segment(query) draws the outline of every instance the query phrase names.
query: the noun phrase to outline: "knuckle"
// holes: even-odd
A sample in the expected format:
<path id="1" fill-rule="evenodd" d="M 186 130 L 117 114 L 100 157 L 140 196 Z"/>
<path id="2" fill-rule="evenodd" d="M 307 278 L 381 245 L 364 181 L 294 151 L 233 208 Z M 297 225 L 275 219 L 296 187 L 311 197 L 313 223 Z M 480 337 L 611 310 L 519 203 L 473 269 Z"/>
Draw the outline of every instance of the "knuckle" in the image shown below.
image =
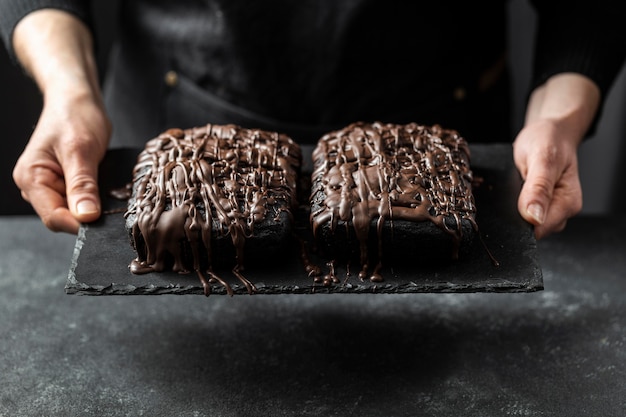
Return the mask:
<path id="1" fill-rule="evenodd" d="M 41 215 L 41 220 L 45 227 L 50 230 L 54 232 L 59 232 L 63 230 L 59 227 L 58 223 L 55 218 L 51 215 L 43 215 L 42 217 Z"/>
<path id="2" fill-rule="evenodd" d="M 38 213 L 42 222 L 46 228 L 54 232 L 59 232 L 76 233 L 76 228 L 78 224 L 75 221 L 71 216 L 65 207 L 57 207 L 48 211 Z"/>
<path id="3" fill-rule="evenodd" d="M 533 195 L 537 195 L 542 197 L 546 199 L 550 199 L 553 193 L 553 183 L 549 178 L 540 176 L 533 178 L 532 182 L 526 184 L 529 188 Z"/>
<path id="4" fill-rule="evenodd" d="M 567 224 L 567 220 L 563 220 L 563 221 L 556 225 L 554 229 L 555 232 L 560 232 L 564 230 L 565 230 Z"/>
<path id="5" fill-rule="evenodd" d="M 68 191 L 70 193 L 81 193 L 92 194 L 97 193 L 98 189 L 97 185 L 94 179 L 90 175 L 86 174 L 77 174 L 71 178 L 67 185 Z"/>
<path id="6" fill-rule="evenodd" d="M 82 155 L 88 152 L 93 142 L 91 136 L 86 133 L 82 132 L 75 132 L 75 133 L 66 137 L 63 142 L 63 146 L 64 152 L 70 155 Z"/>
<path id="7" fill-rule="evenodd" d="M 14 169 L 12 173 L 12 177 L 14 182 L 20 190 L 23 190 L 24 184 L 24 180 L 22 172 L 16 169 Z"/>
<path id="8" fill-rule="evenodd" d="M 542 153 L 541 154 L 542 157 L 545 164 L 553 165 L 558 159 L 560 154 L 560 152 L 559 147 L 555 145 L 549 145 L 544 148 Z"/>
<path id="9" fill-rule="evenodd" d="M 570 204 L 568 204 L 568 217 L 573 217 L 582 211 L 583 205 L 582 198 L 573 198 L 571 199 L 570 200 Z"/>
<path id="10" fill-rule="evenodd" d="M 18 163 L 13 172 L 13 179 L 17 186 L 22 190 L 26 190 L 32 187 L 50 183 L 50 178 L 54 178 L 58 175 L 49 167 L 44 165 L 36 164 L 25 166 Z"/>
<path id="11" fill-rule="evenodd" d="M 28 167 L 23 164 L 21 158 L 16 164 L 12 172 L 12 177 L 17 186 L 21 189 L 26 181 L 28 171 Z"/>

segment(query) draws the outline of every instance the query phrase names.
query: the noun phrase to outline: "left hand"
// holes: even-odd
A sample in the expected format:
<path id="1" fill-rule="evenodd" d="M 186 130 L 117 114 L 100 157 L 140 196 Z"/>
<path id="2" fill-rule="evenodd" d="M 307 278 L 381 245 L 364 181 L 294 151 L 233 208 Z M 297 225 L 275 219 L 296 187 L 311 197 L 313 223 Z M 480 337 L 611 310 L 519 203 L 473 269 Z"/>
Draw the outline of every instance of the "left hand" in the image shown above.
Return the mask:
<path id="1" fill-rule="evenodd" d="M 579 146 L 589 128 L 598 109 L 600 100 L 600 91 L 593 81 L 579 74 L 571 73 L 562 73 L 550 77 L 545 83 L 534 90 L 528 103 L 524 127 L 519 133 L 514 143 L 514 161 L 522 177 L 525 181 L 518 199 L 518 210 L 524 219 L 535 226 L 535 237 L 539 239 L 565 228 L 567 220 L 580 212 L 583 204 L 581 187 L 579 178 L 577 152 Z"/>
<path id="2" fill-rule="evenodd" d="M 518 210 L 524 219 L 535 226 L 534 230 L 536 238 L 540 239 L 552 233 L 561 231 L 565 228 L 567 220 L 580 212 L 583 204 L 581 184 L 579 179 L 577 153 L 579 140 L 572 140 L 567 137 L 567 131 L 554 120 L 539 120 L 528 124 L 520 131 L 514 143 L 514 161 L 524 181 L 518 200 Z"/>

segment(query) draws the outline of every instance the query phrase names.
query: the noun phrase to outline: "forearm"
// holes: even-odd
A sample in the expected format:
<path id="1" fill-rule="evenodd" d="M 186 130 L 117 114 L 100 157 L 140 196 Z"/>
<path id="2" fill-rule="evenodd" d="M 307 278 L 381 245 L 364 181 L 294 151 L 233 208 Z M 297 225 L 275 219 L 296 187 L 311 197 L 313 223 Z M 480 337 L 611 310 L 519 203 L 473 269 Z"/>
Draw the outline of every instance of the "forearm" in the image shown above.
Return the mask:
<path id="1" fill-rule="evenodd" d="M 92 35 L 83 22 L 73 15 L 63 11 L 52 9 L 42 9 L 29 14 L 20 21 L 15 29 L 13 37 L 13 45 L 17 59 L 24 68 L 32 77 L 40 89 L 45 100 L 64 98 L 89 97 L 97 101 L 101 100 L 96 63 L 94 56 Z"/>
<path id="2" fill-rule="evenodd" d="M 77 233 L 80 222 L 94 221 L 100 214 L 100 204 L 97 180 L 97 168 L 107 148 L 111 127 L 105 112 L 100 91 L 91 35 L 84 23 L 73 15 L 59 10 L 41 9 L 26 16 L 16 26 L 13 37 L 13 44 L 16 58 L 41 89 L 44 99 L 42 112 L 27 146 L 17 162 L 13 172 L 13 177 L 24 198 L 31 203 L 42 220 L 50 229 Z"/>
<path id="3" fill-rule="evenodd" d="M 584 76 L 573 73 L 566 73 L 553 76 L 532 92 L 527 108 L 525 122 L 526 126 L 538 122 L 546 121 L 553 124 L 565 133 L 564 137 L 578 145 L 587 132 L 593 121 L 600 104 L 600 90 L 591 80 Z"/>

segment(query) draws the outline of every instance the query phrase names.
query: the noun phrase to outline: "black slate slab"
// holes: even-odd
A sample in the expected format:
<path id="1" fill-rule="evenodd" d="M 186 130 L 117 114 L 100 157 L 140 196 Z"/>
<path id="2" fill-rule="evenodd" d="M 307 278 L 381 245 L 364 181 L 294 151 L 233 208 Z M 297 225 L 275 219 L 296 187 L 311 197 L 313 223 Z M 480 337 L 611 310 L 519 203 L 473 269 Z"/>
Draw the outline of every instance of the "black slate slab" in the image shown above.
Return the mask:
<path id="1" fill-rule="evenodd" d="M 434 263 L 416 257 L 408 261 L 396 260 L 382 270 L 384 283 L 372 283 L 359 280 L 355 273 L 349 275 L 340 266 L 336 273 L 342 283 L 330 286 L 315 283 L 307 274 L 302 259 L 301 242 L 312 261 L 321 267 L 326 268 L 325 261 L 310 250 L 312 243 L 305 208 L 296 213 L 296 226 L 300 239 L 294 239 L 293 245 L 266 262 L 247 265 L 243 274 L 257 286 L 257 294 L 372 293 L 481 292 L 531 292 L 543 289 L 542 271 L 538 260 L 536 243 L 530 226 L 521 219 L 516 208 L 516 200 L 522 182 L 513 165 L 510 145 L 487 145 L 477 144 L 472 146 L 472 167 L 476 177 L 482 178 L 482 184 L 474 190 L 478 211 L 477 220 L 484 244 L 477 238 L 463 257 L 456 262 Z M 130 181 L 132 168 L 139 150 L 133 149 L 110 150 L 99 169 L 104 210 L 111 211 L 96 222 L 82 226 L 77 239 L 65 290 L 68 294 L 101 295 L 204 294 L 202 286 L 196 274 L 181 275 L 171 272 L 136 275 L 129 272 L 128 265 L 135 256 L 128 239 L 121 210 L 125 209 L 125 202 L 108 197 L 108 191 L 121 187 Z M 228 281 L 236 294 L 248 294 L 228 267 L 214 271 L 223 279 Z M 304 172 L 310 171 L 310 150 L 305 149 Z M 226 294 L 225 288 L 219 284 L 212 286 L 212 294 Z M 497 267 L 492 264 L 485 245 L 499 262 Z"/>

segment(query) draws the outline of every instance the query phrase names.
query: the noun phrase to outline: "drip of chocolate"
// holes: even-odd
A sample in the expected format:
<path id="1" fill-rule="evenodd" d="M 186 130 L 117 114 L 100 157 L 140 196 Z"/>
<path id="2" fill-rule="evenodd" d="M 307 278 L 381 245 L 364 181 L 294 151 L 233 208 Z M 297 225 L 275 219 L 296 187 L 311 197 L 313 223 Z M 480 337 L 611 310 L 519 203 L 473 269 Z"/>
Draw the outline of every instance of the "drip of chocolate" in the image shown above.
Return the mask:
<path id="1" fill-rule="evenodd" d="M 300 149 L 289 137 L 281 134 L 259 130 L 244 129 L 233 125 L 208 125 L 203 127 L 184 130 L 170 129 L 148 142 L 139 156 L 133 172 L 133 191 L 126 214 L 127 224 L 137 256 L 130 264 L 130 270 L 137 274 L 164 270 L 170 267 L 174 272 L 185 273 L 195 271 L 203 284 L 205 295 L 209 295 L 212 282 L 220 282 L 231 296 L 234 292 L 227 282 L 213 272 L 212 246 L 218 238 L 229 236 L 235 250 L 236 262 L 233 273 L 251 293 L 256 291 L 255 285 L 243 276 L 245 241 L 255 235 L 255 226 L 273 220 L 270 216 L 274 209 L 289 211 L 295 204 L 296 177 L 301 158 Z"/>
<path id="2" fill-rule="evenodd" d="M 339 225 L 352 228 L 358 241 L 361 265 L 360 278 L 381 281 L 382 237 L 383 226 L 387 221 L 404 220 L 411 222 L 431 222 L 450 235 L 453 242 L 453 258 L 458 258 L 459 249 L 463 236 L 462 221 L 467 220 L 477 232 L 475 220 L 476 208 L 471 190 L 472 174 L 469 163 L 470 155 L 468 144 L 456 131 L 444 129 L 437 125 L 429 127 L 412 123 L 407 125 L 384 124 L 355 123 L 341 130 L 327 134 L 319 142 L 313 154 L 314 165 L 312 199 L 321 200 L 320 207 L 311 213 L 311 223 L 314 235 L 318 236 L 320 227 L 328 227 L 334 232 Z M 367 238 L 373 221 L 378 235 L 378 263 L 370 273 Z M 330 283 L 330 277 L 323 280 Z"/>

